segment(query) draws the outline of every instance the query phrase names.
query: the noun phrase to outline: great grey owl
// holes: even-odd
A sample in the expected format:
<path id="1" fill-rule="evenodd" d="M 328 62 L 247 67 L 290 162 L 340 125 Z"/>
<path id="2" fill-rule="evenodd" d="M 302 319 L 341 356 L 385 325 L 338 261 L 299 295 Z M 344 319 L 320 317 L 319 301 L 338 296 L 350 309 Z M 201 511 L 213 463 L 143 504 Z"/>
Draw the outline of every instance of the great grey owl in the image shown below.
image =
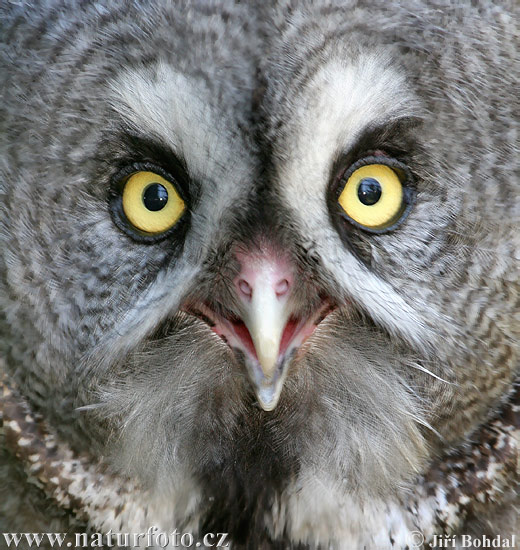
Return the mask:
<path id="1" fill-rule="evenodd" d="M 200 545 L 206 533 L 226 533 L 231 548 L 327 549 L 424 548 L 463 536 L 502 537 L 502 546 L 519 536 L 520 410 L 516 387 L 519 371 L 519 5 L 517 1 L 288 0 L 283 2 L 79 0 L 4 1 L 1 6 L 0 323 L 3 428 L 0 438 L 0 532 L 137 533 L 148 531 L 190 533 Z"/>

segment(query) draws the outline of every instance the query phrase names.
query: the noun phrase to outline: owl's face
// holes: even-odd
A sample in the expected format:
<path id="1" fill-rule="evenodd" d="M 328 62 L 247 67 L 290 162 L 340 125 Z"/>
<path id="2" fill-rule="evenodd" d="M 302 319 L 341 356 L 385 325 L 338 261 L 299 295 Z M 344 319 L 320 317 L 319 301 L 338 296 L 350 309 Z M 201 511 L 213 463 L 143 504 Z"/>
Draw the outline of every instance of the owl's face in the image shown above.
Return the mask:
<path id="1" fill-rule="evenodd" d="M 387 499 L 427 468 L 429 458 L 476 427 L 512 381 L 516 349 L 511 346 L 513 304 L 505 303 L 503 283 L 514 273 L 506 249 L 514 246 L 507 166 L 494 161 L 493 181 L 489 181 L 490 159 L 473 160 L 484 150 L 508 157 L 509 150 L 477 140 L 478 110 L 458 118 L 457 88 L 434 63 L 424 66 L 425 51 L 408 49 L 382 32 L 368 35 L 359 26 L 359 12 L 331 38 L 324 29 L 307 28 L 298 17 L 278 34 L 253 32 L 254 16 L 244 7 L 228 6 L 225 18 L 217 8 L 150 9 L 146 15 L 113 7 L 116 15 L 89 7 L 74 47 L 43 36 L 37 46 L 16 52 L 32 69 L 12 71 L 12 89 L 22 88 L 37 73 L 38 87 L 26 87 L 23 115 L 17 96 L 7 93 L 8 136 L 2 170 L 5 193 L 2 326 L 10 369 L 30 400 L 76 448 L 87 448 L 123 474 L 138 477 L 178 523 L 194 522 L 230 531 L 237 541 L 267 526 L 271 534 L 326 540 L 328 527 L 345 522 L 341 505 Z M 46 47 L 63 60 L 47 66 Z M 490 338 L 501 351 L 489 351 Z"/>

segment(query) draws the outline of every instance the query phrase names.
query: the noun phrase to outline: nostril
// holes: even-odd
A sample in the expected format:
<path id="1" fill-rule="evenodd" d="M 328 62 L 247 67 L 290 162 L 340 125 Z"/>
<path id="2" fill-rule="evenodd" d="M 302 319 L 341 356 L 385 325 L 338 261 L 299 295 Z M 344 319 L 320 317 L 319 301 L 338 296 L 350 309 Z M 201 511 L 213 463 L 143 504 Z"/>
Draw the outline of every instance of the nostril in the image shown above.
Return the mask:
<path id="1" fill-rule="evenodd" d="M 244 279 L 240 279 L 238 282 L 238 287 L 241 293 L 245 296 L 249 298 L 252 296 L 252 289 L 248 282 Z"/>
<path id="2" fill-rule="evenodd" d="M 289 282 L 286 278 L 282 280 L 278 281 L 275 286 L 275 292 L 278 297 L 280 297 L 287 293 L 287 292 L 289 288 Z"/>

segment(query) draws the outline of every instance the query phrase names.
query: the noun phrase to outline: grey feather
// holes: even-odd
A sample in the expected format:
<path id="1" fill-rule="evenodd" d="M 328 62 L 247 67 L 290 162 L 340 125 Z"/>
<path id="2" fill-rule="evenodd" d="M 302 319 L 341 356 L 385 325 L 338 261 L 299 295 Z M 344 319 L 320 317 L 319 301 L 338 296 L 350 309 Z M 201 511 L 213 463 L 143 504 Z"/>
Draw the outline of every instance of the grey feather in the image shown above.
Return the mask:
<path id="1" fill-rule="evenodd" d="M 438 465 L 486 445 L 483 435 L 500 430 L 514 458 L 520 422 L 501 420 L 518 412 L 511 399 L 519 373 L 520 297 L 517 266 L 520 256 L 518 4 L 356 1 L 238 3 L 230 2 L 61 2 L 48 0 L 0 7 L 0 348 L 2 368 L 34 414 L 73 456 L 86 457 L 120 487 L 136 487 L 133 504 L 164 530 L 229 531 L 234 548 L 312 548 L 405 547 L 414 528 L 432 536 L 411 503 L 427 497 L 432 478 L 443 491 L 451 474 Z M 259 407 L 249 357 L 214 327 L 247 319 L 235 283 L 242 272 L 241 253 L 288 264 L 294 277 L 287 308 L 298 321 L 320 313 L 311 335 L 278 365 L 284 377 L 280 398 L 272 412 Z M 371 155 L 407 173 L 410 201 L 407 217 L 394 229 L 370 233 L 338 216 L 333 190 L 349 166 Z M 70 531 L 89 521 L 38 486 L 13 454 L 7 437 L 0 436 L 0 486 L 0 531 Z M 131 174 L 137 166 L 179 174 L 188 209 L 171 232 L 148 241 L 117 217 L 122 173 Z M 518 466 L 499 479 L 487 510 L 477 519 L 457 506 L 454 520 L 428 523 L 448 533 L 518 534 Z M 117 526 L 128 533 L 144 527 L 126 516 Z M 109 526 L 90 517 L 91 529 Z"/>

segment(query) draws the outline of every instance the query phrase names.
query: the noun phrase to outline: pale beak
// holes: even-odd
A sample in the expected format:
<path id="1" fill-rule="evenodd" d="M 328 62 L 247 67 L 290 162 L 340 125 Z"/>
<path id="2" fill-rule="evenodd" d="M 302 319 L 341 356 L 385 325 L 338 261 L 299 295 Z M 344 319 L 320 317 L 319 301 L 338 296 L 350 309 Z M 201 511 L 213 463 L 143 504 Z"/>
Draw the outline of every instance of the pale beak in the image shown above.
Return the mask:
<path id="1" fill-rule="evenodd" d="M 250 302 L 243 306 L 243 320 L 248 329 L 255 348 L 258 364 L 254 364 L 254 358 L 248 358 L 248 368 L 256 388 L 257 397 L 262 408 L 267 411 L 274 409 L 277 404 L 283 385 L 286 370 L 283 364 L 283 360 L 280 356 L 280 347 L 283 335 L 290 313 L 287 304 L 289 295 L 278 296 L 270 280 L 258 278 Z"/>
<path id="2" fill-rule="evenodd" d="M 255 350 L 246 349 L 246 366 L 261 407 L 267 411 L 274 409 L 278 402 L 287 370 L 287 357 L 290 352 L 283 344 L 283 338 L 291 313 L 290 297 L 293 291 L 294 279 L 293 267 L 291 261 L 282 255 L 275 253 L 267 248 L 260 251 L 240 252 L 236 254 L 241 266 L 240 272 L 234 282 L 237 294 L 240 300 L 240 316 L 248 331 Z M 238 345 L 244 349 L 243 342 Z"/>
<path id="3" fill-rule="evenodd" d="M 287 295 L 281 298 L 277 296 L 269 281 L 258 281 L 250 301 L 244 309 L 243 320 L 249 330 L 263 374 L 268 380 L 274 376 L 279 354 L 282 337 L 289 315 L 287 308 Z"/>

